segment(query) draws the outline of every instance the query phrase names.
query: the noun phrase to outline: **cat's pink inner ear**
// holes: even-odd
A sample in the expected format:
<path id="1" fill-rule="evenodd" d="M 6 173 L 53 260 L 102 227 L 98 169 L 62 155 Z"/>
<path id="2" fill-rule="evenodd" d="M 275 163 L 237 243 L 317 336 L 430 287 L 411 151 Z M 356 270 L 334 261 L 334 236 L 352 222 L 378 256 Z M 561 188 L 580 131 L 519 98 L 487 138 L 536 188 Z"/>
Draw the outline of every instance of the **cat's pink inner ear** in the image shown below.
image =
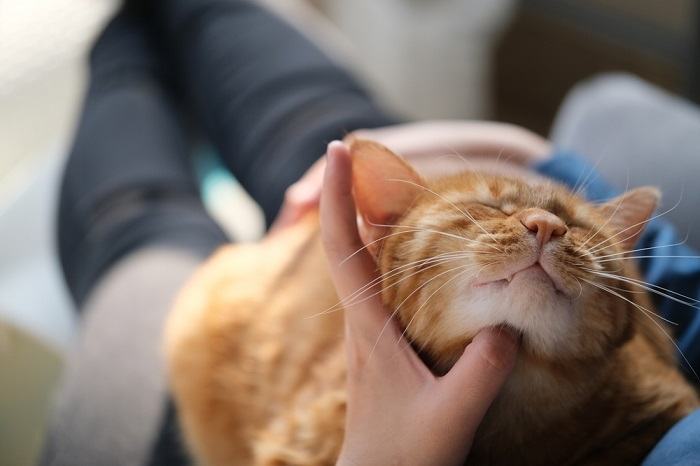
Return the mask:
<path id="1" fill-rule="evenodd" d="M 600 211 L 607 222 L 606 226 L 612 230 L 616 236 L 608 244 L 620 244 L 623 249 L 628 250 L 632 249 L 659 203 L 661 196 L 660 191 L 653 187 L 641 187 L 629 191 L 599 206 Z"/>
<path id="2" fill-rule="evenodd" d="M 350 144 L 350 149 L 353 165 L 353 186 L 355 201 L 359 212 L 371 224 L 390 224 L 404 214 L 421 192 L 425 182 L 415 170 L 403 159 L 382 145 L 372 141 L 364 140 L 353 140 Z"/>

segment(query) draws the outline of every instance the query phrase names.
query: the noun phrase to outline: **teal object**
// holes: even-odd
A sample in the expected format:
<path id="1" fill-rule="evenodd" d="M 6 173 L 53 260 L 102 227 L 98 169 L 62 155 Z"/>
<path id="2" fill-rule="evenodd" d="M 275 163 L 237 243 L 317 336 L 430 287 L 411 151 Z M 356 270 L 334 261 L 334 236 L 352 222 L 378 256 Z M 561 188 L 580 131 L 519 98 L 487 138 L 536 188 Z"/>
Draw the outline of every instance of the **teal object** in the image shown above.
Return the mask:
<path id="1" fill-rule="evenodd" d="M 205 205 L 211 205 L 216 188 L 222 185 L 238 185 L 239 183 L 229 170 L 224 165 L 216 150 L 209 146 L 203 146 L 196 149 L 192 158 L 192 162 L 195 174 L 199 185 L 200 195 Z"/>

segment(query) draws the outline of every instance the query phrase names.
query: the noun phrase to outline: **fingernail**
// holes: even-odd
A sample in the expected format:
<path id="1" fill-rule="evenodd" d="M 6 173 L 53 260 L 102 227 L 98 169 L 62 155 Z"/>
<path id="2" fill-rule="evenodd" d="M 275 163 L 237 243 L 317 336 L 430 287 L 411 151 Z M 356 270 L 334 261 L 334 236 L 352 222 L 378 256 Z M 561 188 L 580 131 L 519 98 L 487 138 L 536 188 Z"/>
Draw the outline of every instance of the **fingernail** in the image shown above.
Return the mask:
<path id="1" fill-rule="evenodd" d="M 332 152 L 333 151 L 339 150 L 344 148 L 344 144 L 342 141 L 338 140 L 333 140 L 335 141 L 332 141 L 328 144 L 327 149 L 328 153 Z"/>

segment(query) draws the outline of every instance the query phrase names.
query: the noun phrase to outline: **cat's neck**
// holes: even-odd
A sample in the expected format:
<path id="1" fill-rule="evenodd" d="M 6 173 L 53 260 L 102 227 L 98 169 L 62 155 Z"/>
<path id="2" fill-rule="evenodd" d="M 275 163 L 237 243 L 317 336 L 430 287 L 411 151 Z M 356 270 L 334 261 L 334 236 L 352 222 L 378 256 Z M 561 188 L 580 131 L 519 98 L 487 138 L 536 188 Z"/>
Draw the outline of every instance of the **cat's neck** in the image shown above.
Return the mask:
<path id="1" fill-rule="evenodd" d="M 487 455 L 489 464 L 520 464 L 513 456 L 516 451 L 526 452 L 529 459 L 539 457 L 542 461 L 530 464 L 575 464 L 594 454 L 596 445 L 621 443 L 632 437 L 633 451 L 643 452 L 646 442 L 652 444 L 655 439 L 694 405 L 694 395 L 684 387 L 679 374 L 652 351 L 648 342 L 642 335 L 638 335 L 603 360 L 563 364 L 549 362 L 521 355 L 514 371 L 489 411 L 480 428 L 475 444 L 480 451 L 474 456 Z"/>

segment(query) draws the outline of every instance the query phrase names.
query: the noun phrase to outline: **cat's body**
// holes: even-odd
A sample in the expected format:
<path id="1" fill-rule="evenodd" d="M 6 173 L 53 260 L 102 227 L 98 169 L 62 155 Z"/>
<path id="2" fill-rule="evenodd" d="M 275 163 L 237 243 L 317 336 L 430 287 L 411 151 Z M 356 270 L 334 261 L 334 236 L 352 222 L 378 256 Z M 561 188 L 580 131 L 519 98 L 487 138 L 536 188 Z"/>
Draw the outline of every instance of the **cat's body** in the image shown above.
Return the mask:
<path id="1" fill-rule="evenodd" d="M 344 414 L 344 390 L 343 315 L 338 311 L 319 318 L 311 316 L 336 304 L 337 299 L 328 275 L 317 228 L 313 219 L 308 220 L 261 243 L 224 247 L 211 258 L 180 297 L 168 326 L 168 347 L 174 391 L 182 424 L 189 444 L 199 458 L 212 465 L 277 464 L 262 458 L 287 458 L 289 464 L 332 464 L 342 441 Z"/>
<path id="2" fill-rule="evenodd" d="M 384 278 L 384 301 L 390 308 L 405 307 L 396 315 L 417 350 L 438 374 L 447 371 L 479 326 L 503 322 L 523 331 L 523 345 L 516 369 L 485 418 L 475 439 L 468 463 L 500 465 L 637 464 L 666 430 L 698 405 L 696 394 L 677 370 L 674 349 L 656 318 L 637 312 L 629 302 L 582 287 L 578 296 L 568 290 L 569 272 L 562 272 L 556 286 L 544 283 L 542 291 L 532 290 L 551 267 L 546 256 L 563 252 L 542 246 L 538 263 L 503 280 L 468 285 L 472 301 L 460 301 L 460 281 L 439 294 L 441 286 L 454 276 L 444 262 L 423 262 L 418 273 L 400 275 L 402 283 Z M 201 269 L 179 297 L 168 325 L 166 336 L 172 386 L 186 440 L 199 461 L 209 465 L 334 465 L 342 442 L 345 407 L 345 368 L 342 312 L 324 312 L 337 304 L 321 245 L 317 216 L 313 212 L 294 226 L 254 244 L 226 246 L 216 253 Z M 520 288 L 526 289 L 527 308 L 515 302 L 517 314 L 497 316 L 497 322 L 455 323 L 454 302 L 477 310 L 487 296 L 507 296 Z M 399 233 L 385 239 L 377 253 L 380 270 L 385 273 L 405 267 L 412 253 L 427 254 Z M 499 220 L 486 232 L 516 262 L 531 253 L 511 238 L 524 234 L 507 214 L 488 212 Z M 430 191 L 446 200 L 455 183 L 473 190 L 480 180 L 452 178 L 430 185 Z M 416 225 L 436 203 L 412 199 L 411 212 L 400 221 L 405 225 Z M 649 298 L 620 282 L 613 288 L 638 306 L 650 309 Z M 454 239 L 442 233 L 428 256 L 442 253 Z M 583 313 L 586 325 L 570 315 L 560 322 L 546 312 Z M 489 225 L 489 218 L 475 206 L 470 211 L 475 224 Z M 568 234 L 581 250 L 590 230 L 577 241 L 575 227 L 570 225 Z M 575 249 L 563 243 L 565 236 L 551 242 L 573 256 Z M 502 180 L 479 175 L 484 183 L 498 190 Z M 579 207 L 567 205 L 559 215 L 566 220 Z M 634 267 L 623 262 L 624 276 L 635 279 Z M 528 198 L 526 207 L 549 204 L 543 199 Z M 569 201 L 561 188 L 553 187 L 556 199 Z M 550 300 L 566 302 L 571 310 L 549 305 Z M 476 255 L 490 239 L 478 237 L 482 248 L 471 253 Z M 468 330 L 451 334 L 458 325 L 466 325 Z M 543 315 L 524 316 L 533 307 Z M 589 312 L 593 303 L 606 311 Z M 477 238 L 465 229 L 463 237 Z M 604 229 L 598 216 L 593 223 Z M 566 340 L 557 340 L 564 332 Z"/>

